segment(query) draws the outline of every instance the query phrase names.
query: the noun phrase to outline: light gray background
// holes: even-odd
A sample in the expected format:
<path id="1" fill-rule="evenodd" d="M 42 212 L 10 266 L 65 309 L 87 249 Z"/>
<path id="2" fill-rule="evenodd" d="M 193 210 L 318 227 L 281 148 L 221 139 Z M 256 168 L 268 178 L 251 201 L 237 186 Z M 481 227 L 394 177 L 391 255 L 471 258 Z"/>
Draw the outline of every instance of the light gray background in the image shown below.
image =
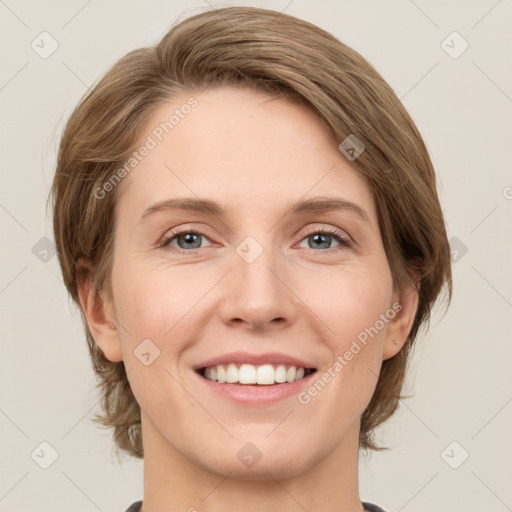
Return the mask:
<path id="1" fill-rule="evenodd" d="M 390 2 L 278 0 L 212 3 L 217 8 L 229 5 L 253 5 L 283 11 L 319 25 L 364 55 L 394 88 L 422 132 L 439 176 L 439 191 L 453 245 L 455 294 L 451 309 L 442 319 L 442 307 L 436 311 L 430 332 L 419 341 L 405 391 L 414 395 L 379 432 L 379 438 L 393 449 L 388 453 L 374 454 L 367 463 L 361 459 L 361 498 L 378 503 L 391 512 L 512 511 L 511 463 L 512 373 L 511 315 L 512 311 L 512 171 L 511 167 L 512 103 L 512 4 L 510 0 L 452 1 L 394 0 Z M 143 495 L 142 461 L 127 459 L 119 466 L 111 452 L 111 435 L 90 421 L 98 401 L 79 314 L 68 300 L 55 256 L 45 251 L 43 237 L 52 239 L 51 222 L 44 207 L 54 171 L 57 142 L 64 123 L 81 96 L 118 59 L 133 48 L 156 43 L 176 20 L 209 9 L 207 1 L 46 1 L 0 0 L 1 52 L 0 79 L 1 136 L 0 169 L 0 224 L 2 232 L 0 279 L 1 332 L 2 336 L 0 421 L 1 437 L 0 512 L 53 511 L 95 512 L 120 511 Z M 30 46 L 46 30 L 60 45 L 53 54 L 44 60 Z M 440 43 L 456 30 L 470 46 L 457 59 L 449 55 Z M 463 46 L 452 35 L 444 45 L 453 54 Z M 46 470 L 38 464 L 51 462 L 51 450 L 41 442 L 48 442 L 59 456 Z"/>

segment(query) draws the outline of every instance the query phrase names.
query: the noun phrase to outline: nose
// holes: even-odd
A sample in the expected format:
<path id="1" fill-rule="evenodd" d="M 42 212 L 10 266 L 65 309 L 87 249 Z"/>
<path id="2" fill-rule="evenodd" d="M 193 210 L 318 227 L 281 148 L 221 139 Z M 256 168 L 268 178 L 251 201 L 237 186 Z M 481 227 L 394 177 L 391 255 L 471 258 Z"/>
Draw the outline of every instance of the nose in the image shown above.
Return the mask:
<path id="1" fill-rule="evenodd" d="M 251 330 L 264 330 L 288 327 L 295 322 L 297 318 L 300 301 L 294 293 L 286 267 L 286 261 L 279 261 L 267 247 L 255 260 L 245 259 L 237 253 L 233 256 L 233 267 L 224 280 L 222 302 L 218 309 L 221 320 L 227 325 L 244 327 Z"/>

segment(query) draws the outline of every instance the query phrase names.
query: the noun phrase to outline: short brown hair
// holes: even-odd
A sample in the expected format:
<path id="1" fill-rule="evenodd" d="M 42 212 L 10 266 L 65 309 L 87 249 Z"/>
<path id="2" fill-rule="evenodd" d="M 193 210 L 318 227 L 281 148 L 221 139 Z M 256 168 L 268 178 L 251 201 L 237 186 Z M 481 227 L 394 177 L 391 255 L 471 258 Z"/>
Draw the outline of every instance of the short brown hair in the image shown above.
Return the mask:
<path id="1" fill-rule="evenodd" d="M 101 80 L 81 100 L 70 117 L 61 138 L 55 177 L 51 191 L 55 242 L 65 285 L 73 300 L 79 305 L 78 284 L 85 272 L 92 272 L 94 291 L 112 296 L 111 277 L 116 203 L 120 186 L 100 200 L 95 195 L 131 153 L 150 115 L 161 105 L 181 93 L 217 86 L 247 87 L 285 96 L 311 109 L 324 124 L 333 143 L 337 146 L 351 134 L 364 143 L 365 149 L 351 164 L 366 177 L 376 203 L 381 233 L 395 288 L 399 290 L 419 284 L 419 305 L 407 344 L 393 357 L 384 361 L 374 394 L 361 419 L 360 448 L 382 450 L 374 441 L 373 430 L 393 414 L 398 405 L 409 356 L 420 327 L 429 321 L 432 306 L 444 286 L 448 284 L 448 304 L 452 295 L 450 252 L 443 215 L 437 194 L 435 172 L 420 133 L 395 94 L 378 72 L 358 53 L 315 25 L 276 11 L 252 7 L 227 7 L 197 14 L 173 26 L 157 45 L 131 51 L 112 66 Z M 114 429 L 115 447 L 141 459 L 143 454 L 139 406 L 130 388 L 123 362 L 112 362 L 107 359 L 92 337 L 82 312 L 87 341 L 102 398 L 102 413 L 94 420 Z"/>

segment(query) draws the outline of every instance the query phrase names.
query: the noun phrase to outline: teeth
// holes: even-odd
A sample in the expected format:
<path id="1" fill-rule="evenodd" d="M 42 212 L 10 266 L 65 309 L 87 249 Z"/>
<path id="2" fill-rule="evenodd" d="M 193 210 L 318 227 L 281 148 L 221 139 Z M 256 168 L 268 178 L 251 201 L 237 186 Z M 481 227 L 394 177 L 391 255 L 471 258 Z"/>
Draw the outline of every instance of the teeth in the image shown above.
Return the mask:
<path id="1" fill-rule="evenodd" d="M 282 364 L 275 365 L 267 364 L 256 366 L 249 364 L 241 364 L 239 368 L 233 363 L 226 366 L 222 365 L 206 368 L 204 372 L 204 377 L 209 380 L 216 381 L 220 383 L 234 383 L 247 384 L 270 385 L 295 381 L 300 380 L 305 377 L 306 372 L 304 367 L 289 366 L 288 368 Z"/>

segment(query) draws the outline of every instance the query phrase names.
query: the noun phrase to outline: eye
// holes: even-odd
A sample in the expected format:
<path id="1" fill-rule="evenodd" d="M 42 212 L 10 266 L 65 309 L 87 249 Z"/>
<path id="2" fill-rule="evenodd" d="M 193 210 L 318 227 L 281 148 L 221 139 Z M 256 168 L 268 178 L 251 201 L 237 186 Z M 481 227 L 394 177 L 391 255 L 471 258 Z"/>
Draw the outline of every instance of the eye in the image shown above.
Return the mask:
<path id="1" fill-rule="evenodd" d="M 201 242 L 200 237 L 208 238 L 199 231 L 192 229 L 188 229 L 170 233 L 164 240 L 161 247 L 169 247 L 172 251 L 192 253 L 193 254 L 199 251 L 193 249 L 200 249 Z M 175 241 L 179 244 L 177 249 L 170 244 Z"/>
<path id="2" fill-rule="evenodd" d="M 184 230 L 171 232 L 162 242 L 161 247 L 165 247 L 175 252 L 194 254 L 204 247 L 201 247 L 201 237 L 208 239 L 203 233 L 194 229 L 186 229 Z M 316 248 L 327 249 L 334 249 L 331 247 L 325 247 L 330 244 L 332 239 L 338 242 L 338 247 L 351 247 L 350 237 L 343 231 L 335 228 L 327 229 L 317 229 L 310 230 L 302 240 L 310 240 L 309 248 L 314 248 L 317 243 Z M 179 246 L 172 245 L 175 241 Z"/>
<path id="3" fill-rule="evenodd" d="M 334 238 L 339 244 L 339 246 L 346 247 L 350 247 L 350 237 L 344 232 L 336 228 L 322 229 L 317 228 L 309 232 L 303 240 L 308 240 L 308 248 L 317 248 L 330 249 L 333 247 L 325 247 L 330 244 L 330 240 Z"/>

